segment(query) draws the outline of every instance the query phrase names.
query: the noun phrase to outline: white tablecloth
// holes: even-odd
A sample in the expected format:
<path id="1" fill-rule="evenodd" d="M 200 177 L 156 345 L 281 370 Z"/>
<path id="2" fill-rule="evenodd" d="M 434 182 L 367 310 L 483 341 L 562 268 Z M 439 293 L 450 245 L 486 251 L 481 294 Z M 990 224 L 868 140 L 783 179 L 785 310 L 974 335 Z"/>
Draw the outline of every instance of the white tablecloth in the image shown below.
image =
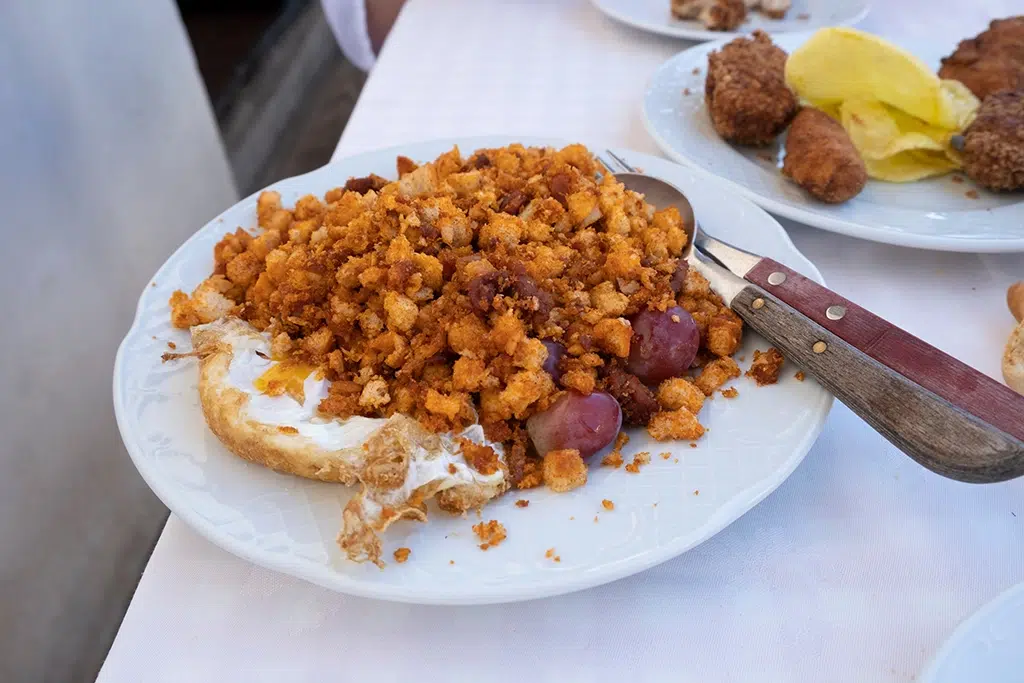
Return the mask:
<path id="1" fill-rule="evenodd" d="M 815 682 L 910 681 L 956 624 L 986 601 L 1024 577 L 1024 481 L 982 487 L 955 483 L 931 474 L 900 453 L 838 403 L 821 437 L 803 464 L 775 494 L 716 537 L 673 561 L 631 578 L 573 595 L 505 606 L 455 608 L 408 606 L 343 596 L 251 565 L 201 540 L 172 515 L 147 569 L 99 679 L 102 683 L 368 680 L 541 681 Z M 659 63 L 686 45 L 613 24 L 583 0 L 410 0 L 383 51 L 338 148 L 338 155 L 432 137 L 502 132 L 601 140 L 656 153 L 641 124 L 640 101 L 646 78 Z M 785 223 L 798 247 L 817 264 L 832 287 L 990 375 L 998 376 L 1001 351 L 1012 322 L 1004 303 L 1005 288 L 1024 274 L 1024 257 L 933 253 L 877 245 Z M 1019 1 L 904 0 L 877 4 L 863 27 L 905 41 L 935 40 L 946 46 L 982 29 L 990 16 L 1006 16 Z"/>

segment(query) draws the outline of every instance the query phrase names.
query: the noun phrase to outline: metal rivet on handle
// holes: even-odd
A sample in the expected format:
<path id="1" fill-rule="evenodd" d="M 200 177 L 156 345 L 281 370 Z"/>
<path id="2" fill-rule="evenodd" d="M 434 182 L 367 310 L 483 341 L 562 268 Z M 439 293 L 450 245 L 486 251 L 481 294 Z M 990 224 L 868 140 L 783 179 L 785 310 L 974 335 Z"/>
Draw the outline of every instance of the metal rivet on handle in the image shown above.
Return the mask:
<path id="1" fill-rule="evenodd" d="M 822 353 L 826 351 L 827 347 L 826 343 L 823 341 L 817 341 L 812 347 L 813 352 L 818 354 Z"/>
<path id="2" fill-rule="evenodd" d="M 765 304 L 764 298 L 758 298 L 752 301 L 752 308 L 757 309 L 762 308 Z"/>
<path id="3" fill-rule="evenodd" d="M 827 318 L 834 321 L 842 319 L 846 313 L 846 308 L 841 305 L 832 305 L 827 308 L 826 313 Z"/>
<path id="4" fill-rule="evenodd" d="M 786 277 L 785 273 L 781 272 L 773 272 L 768 276 L 767 280 L 770 285 L 780 285 L 786 281 Z"/>

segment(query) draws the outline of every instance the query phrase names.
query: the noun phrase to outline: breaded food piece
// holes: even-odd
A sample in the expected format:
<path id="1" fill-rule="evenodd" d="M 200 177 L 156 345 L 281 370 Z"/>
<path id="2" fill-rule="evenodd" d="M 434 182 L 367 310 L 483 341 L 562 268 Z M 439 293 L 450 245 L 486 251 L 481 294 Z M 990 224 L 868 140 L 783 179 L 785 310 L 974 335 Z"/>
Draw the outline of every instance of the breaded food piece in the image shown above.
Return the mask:
<path id="1" fill-rule="evenodd" d="M 686 20 L 697 19 L 702 11 L 711 4 L 711 0 L 671 0 L 670 7 L 671 14 L 677 19 Z"/>
<path id="2" fill-rule="evenodd" d="M 713 0 L 700 11 L 698 18 L 708 30 L 717 31 L 730 31 L 737 27 L 746 19 L 747 9 L 743 0 Z"/>
<path id="3" fill-rule="evenodd" d="M 992 190 L 1010 191 L 1024 189 L 1024 88 L 1018 90 L 1001 92 L 991 95 L 984 100 L 975 119 L 965 131 L 963 152 L 964 170 L 972 180 Z"/>
<path id="4" fill-rule="evenodd" d="M 778 20 L 784 18 L 791 6 L 791 0 L 761 0 L 755 3 L 761 13 L 769 18 Z"/>
<path id="5" fill-rule="evenodd" d="M 650 436 L 659 441 L 678 439 L 694 440 L 700 438 L 704 433 L 704 428 L 698 421 L 695 415 L 686 409 L 660 412 L 652 418 L 647 428 Z"/>
<path id="6" fill-rule="evenodd" d="M 566 492 L 584 485 L 587 480 L 588 469 L 578 450 L 574 449 L 550 451 L 543 456 L 543 469 L 544 483 L 552 490 L 556 492 Z"/>
<path id="7" fill-rule="evenodd" d="M 816 198 L 827 203 L 839 203 L 849 200 L 861 192 L 868 179 L 865 164 L 842 125 L 823 112 L 812 108 L 804 108 L 794 119 L 787 136 L 785 157 L 782 172 Z"/>
<path id="8" fill-rule="evenodd" d="M 742 0 L 672 0 L 670 7 L 672 15 L 677 19 L 686 20 L 699 20 L 708 30 L 730 31 L 744 21 L 751 2 Z"/>
<path id="9" fill-rule="evenodd" d="M 740 376 L 739 367 L 731 357 L 720 357 L 706 364 L 694 381 L 696 385 L 706 396 L 710 396 L 729 380 Z"/>
<path id="10" fill-rule="evenodd" d="M 787 54 L 771 42 L 768 35 L 761 31 L 755 31 L 751 38 L 737 38 L 716 51 L 709 53 L 708 70 L 705 83 L 705 98 L 712 124 L 720 136 L 727 141 L 747 145 L 767 145 L 784 130 L 797 112 L 798 106 L 796 97 L 786 84 L 784 73 Z"/>
<path id="11" fill-rule="evenodd" d="M 780 371 L 784 361 L 782 354 L 774 347 L 770 347 L 766 352 L 754 350 L 752 364 L 745 374 L 755 380 L 758 386 L 763 386 L 777 383 Z"/>
<path id="12" fill-rule="evenodd" d="M 1024 15 L 991 21 L 988 29 L 975 37 L 963 40 L 951 55 L 943 59 L 938 75 L 942 78 L 958 80 L 968 87 L 982 101 L 991 94 L 1003 90 L 1024 88 Z"/>

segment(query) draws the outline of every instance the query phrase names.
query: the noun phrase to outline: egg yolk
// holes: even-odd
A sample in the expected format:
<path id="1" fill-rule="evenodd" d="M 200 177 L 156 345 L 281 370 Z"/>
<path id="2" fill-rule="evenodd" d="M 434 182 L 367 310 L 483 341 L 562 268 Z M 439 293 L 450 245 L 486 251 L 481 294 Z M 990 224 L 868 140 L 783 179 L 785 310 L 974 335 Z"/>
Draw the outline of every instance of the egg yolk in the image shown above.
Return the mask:
<path id="1" fill-rule="evenodd" d="M 278 396 L 286 393 L 302 405 L 305 401 L 304 388 L 305 381 L 316 368 L 315 366 L 305 363 L 294 361 L 282 361 L 274 364 L 253 382 L 254 387 L 261 393 L 271 396 Z"/>

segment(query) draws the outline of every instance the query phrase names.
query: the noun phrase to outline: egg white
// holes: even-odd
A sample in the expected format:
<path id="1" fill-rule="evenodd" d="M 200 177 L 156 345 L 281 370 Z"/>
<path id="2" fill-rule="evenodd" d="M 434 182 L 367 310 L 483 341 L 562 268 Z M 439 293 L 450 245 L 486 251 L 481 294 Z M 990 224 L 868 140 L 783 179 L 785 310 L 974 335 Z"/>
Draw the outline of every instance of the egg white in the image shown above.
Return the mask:
<path id="1" fill-rule="evenodd" d="M 278 363 L 270 357 L 270 337 L 238 318 L 227 318 L 193 328 L 193 346 L 200 359 L 199 395 L 207 423 L 227 448 L 237 455 L 280 471 L 323 481 L 362 485 L 345 509 L 339 543 L 350 560 L 380 562 L 380 533 L 398 518 L 427 519 L 423 502 L 443 492 L 464 509 L 481 506 L 507 489 L 503 446 L 487 440 L 479 423 L 458 434 L 429 435 L 415 420 L 398 414 L 387 419 L 354 416 L 344 420 L 320 414 L 317 407 L 328 392 L 330 382 L 315 370 L 304 381 L 304 400 L 300 402 L 288 394 L 269 395 L 258 390 L 255 382 Z M 388 435 L 390 445 L 404 453 L 405 475 L 401 485 L 389 488 L 374 487 L 363 474 L 374 454 L 369 446 L 377 435 Z M 468 464 L 456 439 L 463 438 L 493 448 L 502 466 L 494 473 L 483 475 Z"/>

